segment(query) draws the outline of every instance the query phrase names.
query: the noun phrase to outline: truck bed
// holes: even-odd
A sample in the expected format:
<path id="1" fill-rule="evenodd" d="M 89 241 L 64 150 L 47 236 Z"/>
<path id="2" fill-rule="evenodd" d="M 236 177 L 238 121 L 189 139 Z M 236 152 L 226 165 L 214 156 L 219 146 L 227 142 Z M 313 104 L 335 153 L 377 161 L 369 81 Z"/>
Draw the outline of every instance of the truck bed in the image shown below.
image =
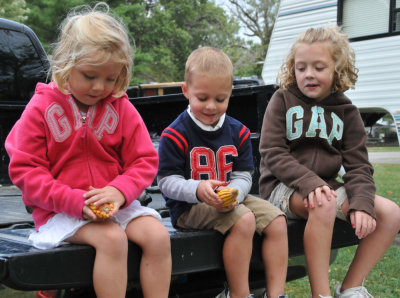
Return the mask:
<path id="1" fill-rule="evenodd" d="M 66 244 L 50 250 L 40 250 L 31 246 L 28 241 L 29 234 L 34 230 L 31 215 L 27 213 L 23 204 L 20 191 L 14 186 L 2 186 L 0 190 L 0 282 L 14 289 L 21 290 L 59 289 L 91 287 L 92 271 L 95 254 L 95 250 L 87 245 Z M 173 263 L 171 291 L 182 291 L 186 293 L 188 288 L 195 292 L 197 287 L 204 286 L 203 278 L 214 281 L 215 293 L 222 288 L 225 277 L 223 269 L 222 254 L 223 236 L 215 231 L 183 231 L 172 227 L 169 217 L 164 217 L 163 224 L 168 228 L 171 238 L 172 257 Z M 290 259 L 287 280 L 292 280 L 306 275 L 302 241 L 305 221 L 299 220 L 288 220 L 288 227 Z M 359 243 L 350 225 L 343 221 L 336 220 L 332 249 L 353 245 Z M 264 282 L 264 272 L 260 253 L 261 239 L 256 234 L 254 241 L 250 280 L 253 287 L 262 287 Z M 131 284 L 138 284 L 139 274 L 140 250 L 135 244 L 129 243 L 128 278 Z M 148 206 L 165 213 L 163 202 L 159 194 L 148 192 L 152 200 Z M 336 255 L 336 251 L 332 250 L 332 262 Z"/>

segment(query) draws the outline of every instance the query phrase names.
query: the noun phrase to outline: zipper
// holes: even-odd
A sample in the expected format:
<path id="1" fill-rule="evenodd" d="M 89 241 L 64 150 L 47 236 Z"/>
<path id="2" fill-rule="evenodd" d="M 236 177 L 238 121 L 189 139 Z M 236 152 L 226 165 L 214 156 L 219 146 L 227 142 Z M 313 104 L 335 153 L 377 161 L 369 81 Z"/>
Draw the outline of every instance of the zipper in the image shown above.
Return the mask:
<path id="1" fill-rule="evenodd" d="M 89 157 L 88 146 L 87 142 L 88 142 L 87 136 L 88 124 L 87 125 L 89 110 L 88 113 L 84 115 L 81 115 L 81 119 L 82 123 L 81 132 L 82 130 L 81 136 L 83 143 L 83 149 L 86 159 L 86 161 L 90 177 L 91 185 L 93 185 L 93 175 L 89 161 Z"/>
<path id="2" fill-rule="evenodd" d="M 87 116 L 82 114 L 81 117 L 82 126 L 81 131 L 81 138 L 86 138 L 87 123 L 86 125 Z"/>

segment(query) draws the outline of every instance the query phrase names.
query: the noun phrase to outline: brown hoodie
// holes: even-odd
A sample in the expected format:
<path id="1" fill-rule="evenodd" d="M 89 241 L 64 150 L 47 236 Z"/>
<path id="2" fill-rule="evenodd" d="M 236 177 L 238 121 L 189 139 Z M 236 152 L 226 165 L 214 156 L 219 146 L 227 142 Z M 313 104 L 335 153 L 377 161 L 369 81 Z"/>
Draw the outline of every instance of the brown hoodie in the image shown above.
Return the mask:
<path id="1" fill-rule="evenodd" d="M 260 194 L 262 198 L 267 199 L 272 191 L 278 183 L 282 182 L 289 187 L 293 188 L 306 198 L 311 191 L 320 186 L 327 185 L 334 189 L 340 188 L 341 184 L 336 179 L 342 164 L 346 172 L 343 178 L 351 210 L 357 210 L 364 211 L 376 218 L 374 210 L 374 199 L 376 190 L 373 178 L 373 168 L 368 159 L 368 153 L 366 147 L 366 132 L 359 111 L 343 93 L 336 92 L 319 102 L 303 95 L 294 84 L 287 91 L 279 90 L 273 95 L 265 113 L 261 135 L 260 146 L 261 161 L 260 166 Z"/>

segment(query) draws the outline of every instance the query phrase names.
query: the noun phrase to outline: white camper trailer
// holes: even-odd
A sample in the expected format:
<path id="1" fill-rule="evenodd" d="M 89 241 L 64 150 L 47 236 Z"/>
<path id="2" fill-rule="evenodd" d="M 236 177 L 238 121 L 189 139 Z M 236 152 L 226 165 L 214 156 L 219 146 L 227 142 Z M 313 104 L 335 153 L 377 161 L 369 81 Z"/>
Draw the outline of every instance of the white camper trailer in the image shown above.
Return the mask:
<path id="1" fill-rule="evenodd" d="M 371 126 L 385 114 L 390 114 L 394 121 L 396 133 L 392 133 L 400 145 L 400 0 L 342 0 L 332 1 L 310 0 L 281 0 L 279 10 L 273 30 L 269 47 L 262 73 L 265 84 L 275 84 L 278 71 L 292 44 L 300 33 L 311 27 L 339 25 L 349 38 L 356 55 L 356 65 L 359 70 L 356 87 L 345 93 L 359 109 L 366 126 Z"/>

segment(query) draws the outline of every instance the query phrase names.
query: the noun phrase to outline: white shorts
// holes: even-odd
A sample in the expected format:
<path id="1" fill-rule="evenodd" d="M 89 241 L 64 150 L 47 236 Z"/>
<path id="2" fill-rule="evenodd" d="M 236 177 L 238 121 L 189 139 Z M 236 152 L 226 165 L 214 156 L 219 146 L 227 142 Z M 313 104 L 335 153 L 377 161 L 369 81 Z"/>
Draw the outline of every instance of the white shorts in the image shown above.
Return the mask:
<path id="1" fill-rule="evenodd" d="M 284 183 L 279 183 L 274 189 L 271 193 L 268 200 L 272 204 L 277 207 L 286 214 L 287 218 L 292 219 L 301 219 L 291 211 L 289 207 L 289 202 L 290 198 L 295 191 L 293 188 L 288 188 Z M 347 220 L 343 212 L 341 207 L 345 200 L 347 200 L 347 194 L 345 189 L 343 186 L 335 190 L 337 196 L 336 200 L 337 204 L 337 210 L 336 217 L 342 220 L 347 221 Z"/>
<path id="2" fill-rule="evenodd" d="M 29 237 L 30 243 L 35 247 L 41 249 L 50 249 L 62 245 L 64 240 L 70 237 L 76 233 L 76 231 L 84 225 L 91 222 L 90 220 L 85 220 L 77 218 L 71 217 L 63 213 L 59 213 L 54 216 L 45 224 L 41 226 L 37 232 L 33 232 Z M 113 221 L 123 228 L 125 230 L 129 222 L 135 218 L 149 215 L 154 217 L 161 221 L 161 217 L 157 211 L 148 207 L 142 206 L 138 200 L 135 200 L 127 207 L 118 211 L 116 215 L 109 219 Z"/>

